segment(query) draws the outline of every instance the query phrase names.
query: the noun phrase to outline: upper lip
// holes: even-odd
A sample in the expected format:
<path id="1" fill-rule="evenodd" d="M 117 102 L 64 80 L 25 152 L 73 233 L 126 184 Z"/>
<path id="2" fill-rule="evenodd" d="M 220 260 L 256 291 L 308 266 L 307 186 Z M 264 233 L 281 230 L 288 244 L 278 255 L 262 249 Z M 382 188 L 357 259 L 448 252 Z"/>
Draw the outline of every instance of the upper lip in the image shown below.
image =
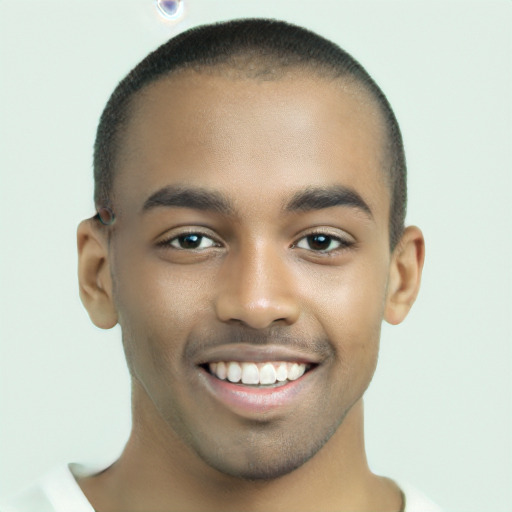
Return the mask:
<path id="1" fill-rule="evenodd" d="M 289 347 L 277 345 L 266 345 L 262 346 L 258 345 L 242 344 L 228 344 L 213 347 L 202 352 L 200 358 L 196 364 L 200 365 L 214 362 L 223 361 L 227 362 L 231 361 L 242 362 L 268 362 L 281 361 L 314 364 L 319 364 L 321 361 L 317 355 Z"/>

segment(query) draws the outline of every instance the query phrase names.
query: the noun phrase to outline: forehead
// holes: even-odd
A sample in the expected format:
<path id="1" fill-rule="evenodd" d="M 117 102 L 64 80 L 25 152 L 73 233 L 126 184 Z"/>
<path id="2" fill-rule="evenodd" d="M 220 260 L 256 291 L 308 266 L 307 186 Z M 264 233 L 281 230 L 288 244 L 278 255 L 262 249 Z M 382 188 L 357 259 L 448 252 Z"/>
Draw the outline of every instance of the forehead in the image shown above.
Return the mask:
<path id="1" fill-rule="evenodd" d="M 141 207 L 146 198 L 161 187 L 177 184 L 217 189 L 240 203 L 246 211 L 258 207 L 255 192 L 271 201 L 283 201 L 286 194 L 290 195 L 304 187 L 340 184 L 355 189 L 371 204 L 388 214 L 389 193 L 384 172 L 384 145 L 385 132 L 379 109 L 368 94 L 352 84 L 290 71 L 278 80 L 236 79 L 221 74 L 183 71 L 153 83 L 141 91 L 135 98 L 130 111 L 130 119 L 121 143 L 114 186 L 116 208 L 131 210 Z"/>

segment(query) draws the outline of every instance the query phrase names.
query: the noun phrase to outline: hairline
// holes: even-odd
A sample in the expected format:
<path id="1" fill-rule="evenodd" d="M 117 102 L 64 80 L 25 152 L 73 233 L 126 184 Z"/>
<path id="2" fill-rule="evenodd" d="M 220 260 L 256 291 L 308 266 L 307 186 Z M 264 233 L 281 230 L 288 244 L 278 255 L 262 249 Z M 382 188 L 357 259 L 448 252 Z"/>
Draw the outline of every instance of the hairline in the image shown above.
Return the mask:
<path id="1" fill-rule="evenodd" d="M 138 89 L 127 96 L 122 108 L 123 118 L 118 124 L 113 141 L 113 148 L 114 158 L 111 164 L 110 205 L 115 202 L 115 181 L 120 173 L 123 149 L 126 145 L 126 137 L 131 125 L 136 118 L 138 108 L 143 108 L 144 96 L 150 94 L 150 89 L 165 81 L 189 74 L 215 76 L 236 81 L 266 82 L 270 81 L 275 82 L 288 79 L 292 80 L 298 78 L 313 78 L 341 86 L 344 93 L 358 95 L 357 102 L 371 103 L 371 109 L 379 115 L 379 127 L 383 134 L 382 142 L 380 150 L 382 154 L 381 172 L 384 176 L 384 182 L 390 193 L 390 201 L 392 201 L 393 184 L 391 171 L 392 157 L 388 148 L 392 140 L 390 129 L 386 123 L 384 110 L 375 94 L 368 85 L 364 83 L 362 79 L 349 72 L 342 74 L 322 63 L 309 62 L 295 63 L 284 66 L 280 65 L 275 76 L 271 78 L 269 74 L 263 74 L 257 73 L 253 76 L 232 65 L 230 61 L 221 61 L 208 64 L 189 63 L 161 74 L 146 82 Z M 272 59 L 278 64 L 278 59 L 272 56 L 260 58 L 262 65 L 271 64 Z M 306 75 L 307 71 L 315 75 Z M 391 203 L 389 214 L 391 216 Z M 230 72 L 236 71 L 236 75 Z"/>
<path id="2" fill-rule="evenodd" d="M 407 170 L 400 128 L 392 108 L 383 91 L 361 64 L 348 53 L 334 43 L 307 29 L 281 21 L 261 18 L 251 18 L 195 27 L 177 35 L 146 56 L 118 85 L 110 97 L 100 119 L 94 147 L 94 167 L 95 187 L 94 198 L 97 208 L 103 206 L 111 207 L 114 199 L 114 181 L 119 171 L 119 154 L 122 149 L 123 140 L 134 114 L 133 107 L 144 91 L 153 84 L 191 70 L 243 79 L 264 80 L 280 80 L 291 69 L 307 72 L 325 80 L 337 79 L 363 91 L 377 109 L 384 124 L 382 169 L 390 192 L 389 231 L 390 250 L 394 249 L 403 232 L 407 202 Z M 283 31 L 283 36 L 277 34 L 276 29 Z M 235 47 L 225 46 L 232 43 Z"/>

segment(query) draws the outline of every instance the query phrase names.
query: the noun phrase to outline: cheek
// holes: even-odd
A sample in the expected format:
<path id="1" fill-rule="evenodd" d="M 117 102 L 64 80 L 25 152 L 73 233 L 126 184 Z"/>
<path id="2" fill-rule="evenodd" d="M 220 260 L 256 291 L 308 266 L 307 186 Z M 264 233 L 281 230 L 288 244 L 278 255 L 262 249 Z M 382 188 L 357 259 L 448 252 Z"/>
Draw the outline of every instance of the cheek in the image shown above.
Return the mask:
<path id="1" fill-rule="evenodd" d="M 134 318 L 149 325 L 164 326 L 174 332 L 188 326 L 189 318 L 195 316 L 204 305 L 204 298 L 209 289 L 208 278 L 208 273 L 199 273 L 193 265 L 174 265 L 152 256 L 138 258 L 134 257 L 124 259 L 122 263 L 116 265 L 116 302 L 122 320 Z"/>
<path id="2" fill-rule="evenodd" d="M 378 264 L 379 260 L 367 258 L 356 258 L 342 266 L 329 269 L 319 268 L 305 275 L 306 279 L 303 290 L 304 296 L 308 298 L 311 308 L 317 311 L 317 316 L 327 322 L 334 330 L 339 329 L 363 333 L 371 325 L 380 324 L 383 317 L 385 302 L 387 279 L 387 268 L 385 261 Z"/>
<path id="3" fill-rule="evenodd" d="M 136 360 L 138 365 L 173 366 L 179 365 L 187 337 L 198 321 L 208 310 L 208 292 L 211 288 L 208 278 L 209 273 L 198 273 L 194 266 L 176 266 L 155 257 L 149 257 L 133 253 L 128 257 L 116 262 L 114 280 L 116 282 L 115 299 L 127 357 L 132 362 Z"/>
<path id="4" fill-rule="evenodd" d="M 315 280 L 317 284 L 314 288 L 318 291 L 310 296 L 309 304 L 314 316 L 321 325 L 334 347 L 339 364 L 349 381 L 357 382 L 370 379 L 376 365 L 378 353 L 381 325 L 385 307 L 387 272 L 385 265 L 376 265 L 374 260 L 370 264 L 361 259 L 346 266 L 334 269 L 330 274 L 317 275 Z M 314 287 L 309 285 L 310 291 Z"/>

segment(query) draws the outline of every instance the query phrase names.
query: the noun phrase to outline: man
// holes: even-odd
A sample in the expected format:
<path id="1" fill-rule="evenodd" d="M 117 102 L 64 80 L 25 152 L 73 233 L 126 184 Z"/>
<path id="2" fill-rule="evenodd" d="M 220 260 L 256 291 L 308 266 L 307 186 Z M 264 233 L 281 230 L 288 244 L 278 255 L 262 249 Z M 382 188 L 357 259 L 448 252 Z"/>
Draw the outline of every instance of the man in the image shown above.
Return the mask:
<path id="1" fill-rule="evenodd" d="M 108 329 L 119 323 L 132 383 L 133 432 L 119 460 L 97 472 L 74 466 L 45 479 L 6 510 L 131 512 L 154 511 L 359 511 L 438 510 L 425 497 L 369 470 L 364 449 L 362 398 L 375 370 L 382 319 L 395 325 L 405 318 L 418 292 L 424 255 L 424 240 L 418 227 L 404 227 L 406 195 L 405 163 L 399 127 L 384 94 L 356 61 L 329 41 L 298 27 L 270 20 L 242 20 L 192 29 L 167 42 L 141 62 L 117 87 L 104 110 L 98 129 L 94 156 L 96 217 L 82 222 L 78 229 L 80 295 L 95 325 Z"/>

